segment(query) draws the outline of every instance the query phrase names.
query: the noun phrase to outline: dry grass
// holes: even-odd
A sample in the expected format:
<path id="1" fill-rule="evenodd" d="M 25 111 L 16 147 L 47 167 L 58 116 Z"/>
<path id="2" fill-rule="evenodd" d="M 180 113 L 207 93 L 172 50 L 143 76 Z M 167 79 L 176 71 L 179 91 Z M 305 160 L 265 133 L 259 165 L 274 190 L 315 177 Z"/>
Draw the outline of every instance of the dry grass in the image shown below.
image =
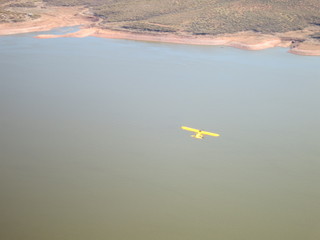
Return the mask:
<path id="1" fill-rule="evenodd" d="M 31 13 L 22 13 L 11 11 L 7 11 L 3 9 L 0 8 L 0 23 L 7 23 L 22 22 L 28 20 L 32 20 L 40 17 L 40 15 Z"/>
<path id="2" fill-rule="evenodd" d="M 244 31 L 252 31 L 264 33 L 288 32 L 303 29 L 309 26 L 316 25 L 320 25 L 320 0 L 42 0 L 48 4 L 64 6 L 84 5 L 90 8 L 93 14 L 104 20 L 100 22 L 100 27 L 107 28 L 117 28 L 136 31 L 173 32 L 187 32 L 197 35 L 211 35 Z M 15 4 L 21 4 L 25 6 L 31 6 L 33 0 L 23 0 Z M 16 20 L 23 19 L 17 13 Z M 7 0 L 0 0 L 0 3 L 11 2 Z"/>
<path id="3" fill-rule="evenodd" d="M 131 22 L 131 26 L 144 25 L 149 24 L 148 30 L 153 28 L 156 32 L 158 28 L 157 23 L 176 31 L 186 31 L 195 34 L 210 34 L 231 33 L 250 30 L 264 33 L 283 32 L 302 29 L 313 24 L 320 24 L 320 1 L 316 0 L 306 0 L 302 1 L 296 0 L 214 0 L 136 0 L 101 0 L 99 5 L 93 7 L 93 13 L 104 19 L 104 23 L 106 26 L 110 23 L 118 23 L 119 26 L 128 26 L 127 22 Z"/>
<path id="4" fill-rule="evenodd" d="M 4 0 L 0 0 L 0 23 L 21 22 L 38 18 L 40 17 L 40 15 L 33 13 L 29 11 L 28 10 L 36 7 L 39 0 L 26 0 L 16 1 Z M 42 2 L 41 0 L 39 1 Z"/>

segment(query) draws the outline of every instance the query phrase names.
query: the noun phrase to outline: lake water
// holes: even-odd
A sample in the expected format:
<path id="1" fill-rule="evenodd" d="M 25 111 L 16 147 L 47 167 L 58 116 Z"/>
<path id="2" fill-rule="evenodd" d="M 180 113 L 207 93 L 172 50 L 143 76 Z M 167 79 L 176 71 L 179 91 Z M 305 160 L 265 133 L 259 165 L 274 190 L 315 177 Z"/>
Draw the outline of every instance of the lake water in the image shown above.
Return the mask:
<path id="1" fill-rule="evenodd" d="M 0 188 L 1 196 L 0 213 L 0 239 L 49 240 L 74 239 L 145 240 L 320 240 L 320 125 L 320 57 L 304 57 L 286 53 L 287 49 L 277 48 L 260 51 L 247 51 L 224 47 L 192 46 L 92 38 L 34 39 L 32 34 L 0 37 Z M 179 129 L 182 125 L 220 133 L 220 138 L 208 137 L 201 140 L 190 138 L 190 133 Z"/>

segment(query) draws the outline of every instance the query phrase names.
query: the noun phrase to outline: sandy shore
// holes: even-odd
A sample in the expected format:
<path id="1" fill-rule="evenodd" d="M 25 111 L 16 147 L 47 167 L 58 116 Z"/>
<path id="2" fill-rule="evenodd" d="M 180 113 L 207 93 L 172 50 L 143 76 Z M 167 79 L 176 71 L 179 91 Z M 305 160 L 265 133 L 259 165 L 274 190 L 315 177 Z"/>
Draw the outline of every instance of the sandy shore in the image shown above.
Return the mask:
<path id="1" fill-rule="evenodd" d="M 41 15 L 41 17 L 37 19 L 24 22 L 12 23 L 6 23 L 0 24 L 0 35 L 9 35 L 25 33 L 47 31 L 56 28 L 62 27 L 82 25 L 86 25 L 90 24 L 94 21 L 85 15 L 86 9 L 79 7 L 52 7 L 37 10 Z"/>
<path id="2" fill-rule="evenodd" d="M 314 43 L 302 42 L 304 43 L 299 44 L 298 47 L 292 48 L 288 51 L 291 53 L 300 55 L 313 56 L 320 56 L 320 44 Z"/>
<path id="3" fill-rule="evenodd" d="M 225 35 L 217 37 L 197 37 L 189 35 L 161 34 L 151 34 L 135 33 L 119 31 L 109 30 L 104 30 L 96 28 L 84 28 L 75 33 L 71 33 L 63 35 L 38 35 L 37 38 L 47 39 L 48 38 L 73 37 L 82 37 L 91 36 L 104 38 L 119 39 L 136 40 L 141 41 L 160 42 L 181 44 L 200 45 L 215 45 L 230 46 L 248 50 L 259 50 L 279 46 L 281 42 L 280 38 L 269 35 L 261 35 L 253 34 L 249 32 L 245 32 L 236 34 Z"/>
<path id="4" fill-rule="evenodd" d="M 12 23 L 0 24 L 0 35 L 6 35 L 31 32 L 46 31 L 50 30 L 54 28 L 61 27 L 81 25 L 81 29 L 77 32 L 63 35 L 47 35 L 41 34 L 36 37 L 41 38 L 78 37 L 78 38 L 90 36 L 105 38 L 122 39 L 142 41 L 160 42 L 181 44 L 202 45 L 212 45 L 229 46 L 249 50 L 260 50 L 275 47 L 284 47 L 289 48 L 289 52 L 294 54 L 320 56 L 320 44 L 307 41 L 292 45 L 292 42 L 278 35 L 271 35 L 249 32 L 244 32 L 232 34 L 227 34 L 216 36 L 196 36 L 185 33 L 174 34 L 160 33 L 153 33 L 151 34 L 102 29 L 97 28 L 99 20 L 87 14 L 85 8 L 77 7 L 52 7 L 41 10 L 41 18 L 20 23 Z M 291 35 L 295 33 L 290 32 Z"/>

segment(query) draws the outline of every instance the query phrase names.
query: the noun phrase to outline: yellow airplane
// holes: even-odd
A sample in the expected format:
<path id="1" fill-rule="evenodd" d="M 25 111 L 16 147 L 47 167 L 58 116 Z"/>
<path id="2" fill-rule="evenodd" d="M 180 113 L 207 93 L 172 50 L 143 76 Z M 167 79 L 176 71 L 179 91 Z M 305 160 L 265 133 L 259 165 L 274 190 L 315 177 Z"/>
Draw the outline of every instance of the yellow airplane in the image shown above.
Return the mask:
<path id="1" fill-rule="evenodd" d="M 193 132 L 195 132 L 195 135 L 192 135 L 190 136 L 198 139 L 203 139 L 205 134 L 206 135 L 217 137 L 221 135 L 220 134 L 214 133 L 209 132 L 196 129 L 191 128 L 184 126 L 182 126 L 181 129 Z"/>

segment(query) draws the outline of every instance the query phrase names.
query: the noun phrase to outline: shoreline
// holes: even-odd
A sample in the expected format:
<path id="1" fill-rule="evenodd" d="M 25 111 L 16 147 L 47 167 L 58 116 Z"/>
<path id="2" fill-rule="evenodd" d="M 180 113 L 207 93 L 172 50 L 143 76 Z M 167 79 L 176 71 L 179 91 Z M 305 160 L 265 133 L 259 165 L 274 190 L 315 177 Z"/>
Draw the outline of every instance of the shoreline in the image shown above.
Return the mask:
<path id="1" fill-rule="evenodd" d="M 121 39 L 141 41 L 156 42 L 166 43 L 185 44 L 190 45 L 227 46 L 234 47 L 247 50 L 260 50 L 279 46 L 283 46 L 283 45 L 280 39 L 271 35 L 259 35 L 253 34 L 249 32 L 245 32 L 234 34 L 227 34 L 215 37 L 205 37 L 201 36 L 201 37 L 189 35 L 165 34 L 154 34 L 138 33 L 122 31 L 112 30 L 108 30 L 96 28 L 83 28 L 76 32 L 61 35 L 47 34 L 39 34 L 34 38 L 46 39 L 53 38 L 70 37 L 74 37 L 78 38 L 91 36 L 96 37 L 112 39 Z"/>
<path id="2" fill-rule="evenodd" d="M 232 34 L 224 34 L 219 36 L 201 37 L 183 34 L 185 35 L 169 34 L 152 34 L 128 32 L 124 31 L 110 30 L 95 28 L 83 28 L 76 32 L 62 35 L 41 34 L 36 36 L 35 38 L 46 39 L 52 38 L 71 37 L 81 38 L 90 36 L 111 39 L 121 39 L 139 41 L 141 41 L 181 44 L 192 45 L 215 46 L 225 46 L 237 48 L 245 50 L 254 50 L 252 51 L 262 50 L 275 47 L 281 47 L 288 48 L 288 52 L 293 54 L 307 56 L 320 56 L 320 45 L 306 42 L 294 47 L 290 47 L 292 43 L 291 41 L 284 41 L 279 37 L 272 35 L 261 34 L 249 32 L 243 32 Z"/>
<path id="3" fill-rule="evenodd" d="M 47 31 L 58 28 L 81 25 L 87 25 L 92 23 L 92 20 L 84 15 L 85 9 L 82 7 L 72 7 L 74 8 L 66 7 L 51 7 L 49 8 L 41 9 L 41 17 L 37 19 L 22 22 L 12 23 L 4 23 L 0 24 L 0 36 L 7 35 L 21 34 L 26 33 Z"/>
<path id="4" fill-rule="evenodd" d="M 42 13 L 40 18 L 24 22 L 14 23 L 6 23 L 0 24 L 0 35 L 10 35 L 24 33 L 47 31 L 57 28 L 72 26 L 82 26 L 79 31 L 62 35 L 40 34 L 35 38 L 43 39 L 65 37 L 75 37 L 79 38 L 91 36 L 96 37 L 114 39 L 120 39 L 155 42 L 195 45 L 222 46 L 234 47 L 246 50 L 261 50 L 276 47 L 283 47 L 288 48 L 288 52 L 293 54 L 309 56 L 320 56 L 320 43 L 308 40 L 301 42 L 294 42 L 289 39 L 297 38 L 308 35 L 311 30 L 296 32 L 273 34 L 264 34 L 253 32 L 242 32 L 231 34 L 223 34 L 215 36 L 196 36 L 185 32 L 177 33 L 153 33 L 135 32 L 120 30 L 98 28 L 97 26 L 100 21 L 96 18 L 87 14 L 87 9 L 83 7 L 51 7 L 45 9 Z"/>

